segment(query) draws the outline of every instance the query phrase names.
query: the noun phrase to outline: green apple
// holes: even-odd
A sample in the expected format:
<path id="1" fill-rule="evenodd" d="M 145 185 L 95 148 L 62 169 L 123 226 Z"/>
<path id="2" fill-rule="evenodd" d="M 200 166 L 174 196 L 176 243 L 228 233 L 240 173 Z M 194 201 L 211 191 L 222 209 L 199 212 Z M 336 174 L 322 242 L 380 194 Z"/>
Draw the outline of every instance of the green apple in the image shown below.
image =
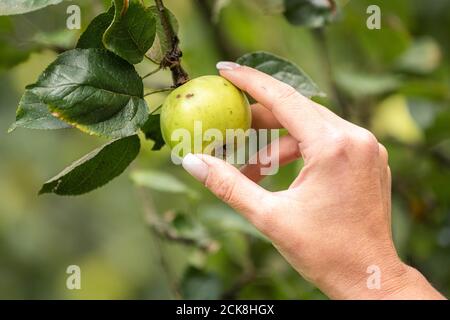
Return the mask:
<path id="1" fill-rule="evenodd" d="M 191 153 L 213 153 L 213 147 L 220 147 L 230 142 L 225 138 L 230 130 L 240 130 L 247 131 L 251 126 L 251 112 L 249 103 L 244 93 L 227 80 L 219 76 L 203 76 L 190 81 L 171 92 L 162 106 L 161 118 L 161 128 L 164 140 L 173 151 L 178 146 L 177 153 L 181 156 Z M 179 148 L 182 143 L 188 148 Z"/>

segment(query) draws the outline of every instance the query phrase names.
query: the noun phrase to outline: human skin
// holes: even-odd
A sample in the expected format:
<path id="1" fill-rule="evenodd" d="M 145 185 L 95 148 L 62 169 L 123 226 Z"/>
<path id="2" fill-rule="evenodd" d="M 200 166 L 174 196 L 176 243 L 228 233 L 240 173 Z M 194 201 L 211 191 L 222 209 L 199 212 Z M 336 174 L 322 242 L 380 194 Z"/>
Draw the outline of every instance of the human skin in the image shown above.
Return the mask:
<path id="1" fill-rule="evenodd" d="M 253 128 L 286 128 L 290 134 L 280 138 L 278 155 L 280 164 L 286 164 L 303 157 L 304 167 L 288 189 L 280 192 L 269 192 L 256 183 L 263 178 L 260 174 L 261 164 L 246 165 L 239 170 L 219 159 L 205 155 L 187 155 L 183 161 L 183 167 L 217 196 L 245 217 L 270 239 L 275 247 L 300 275 L 315 285 L 332 299 L 445 299 L 417 270 L 403 263 L 399 258 L 393 243 L 391 229 L 391 176 L 386 148 L 380 144 L 372 133 L 339 117 L 326 108 L 304 97 L 290 86 L 254 69 L 229 62 L 222 62 L 217 65 L 221 75 L 254 98 L 258 103 L 252 106 Z M 367 285 L 368 269 L 373 266 L 380 268 L 380 289 L 374 289 Z"/>

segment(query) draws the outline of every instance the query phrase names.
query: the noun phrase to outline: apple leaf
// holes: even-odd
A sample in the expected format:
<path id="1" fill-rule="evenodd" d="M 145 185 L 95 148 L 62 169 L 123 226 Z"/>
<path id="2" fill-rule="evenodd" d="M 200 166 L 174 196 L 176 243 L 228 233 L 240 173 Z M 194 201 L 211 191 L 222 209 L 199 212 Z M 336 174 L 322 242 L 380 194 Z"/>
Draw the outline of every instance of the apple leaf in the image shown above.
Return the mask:
<path id="1" fill-rule="evenodd" d="M 350 70 L 344 70 L 339 70 L 336 74 L 336 79 L 337 85 L 349 95 L 354 97 L 358 97 L 382 95 L 397 90 L 402 84 L 401 78 L 393 74 L 388 73 L 384 74 L 378 74 L 357 72 Z"/>
<path id="2" fill-rule="evenodd" d="M 0 16 L 5 15 L 12 15 L 21 14 L 41 9 L 50 5 L 55 5 L 60 3 L 64 0 L 2 0 L 0 3 Z"/>
<path id="3" fill-rule="evenodd" d="M 156 36 L 153 44 L 148 52 L 148 56 L 156 63 L 161 63 L 165 55 L 170 48 L 170 39 L 167 39 L 156 5 L 149 8 L 155 18 L 156 22 Z M 166 8 L 166 12 L 167 12 L 173 29 L 175 33 L 178 33 L 179 26 L 176 18 L 173 13 Z"/>
<path id="4" fill-rule="evenodd" d="M 415 41 L 407 51 L 403 54 L 400 57 L 396 63 L 395 68 L 400 71 L 413 74 L 424 75 L 431 73 L 439 66 L 442 61 L 443 55 L 438 43 L 431 38 L 422 38 Z"/>
<path id="5" fill-rule="evenodd" d="M 311 28 L 320 28 L 334 20 L 337 14 L 337 6 L 334 0 L 284 0 L 285 10 L 284 15 L 290 24 L 305 26 Z"/>
<path id="6" fill-rule="evenodd" d="M 155 143 L 153 147 L 152 148 L 153 151 L 157 151 L 163 148 L 165 144 L 165 142 L 162 135 L 160 125 L 160 114 L 154 114 L 150 115 L 147 121 L 142 127 L 141 129 L 147 139 L 153 140 Z"/>
<path id="7" fill-rule="evenodd" d="M 142 80 L 135 70 L 133 66 L 108 51 L 101 49 L 74 49 L 61 54 L 43 73 L 36 84 L 32 85 L 27 88 L 39 98 L 41 102 L 48 105 L 52 114 L 58 118 L 89 134 L 98 135 L 113 138 L 119 138 L 135 134 L 148 118 L 148 108 L 143 96 L 143 85 Z"/>
<path id="8" fill-rule="evenodd" d="M 106 31 L 111 24 L 114 18 L 114 7 L 111 7 L 108 11 L 101 14 L 94 18 L 80 37 L 77 44 L 77 48 L 85 49 L 92 48 L 105 48 L 103 41 L 103 36 Z"/>
<path id="9" fill-rule="evenodd" d="M 91 152 L 68 167 L 44 184 L 39 194 L 53 193 L 60 195 L 79 195 L 87 193 L 96 189 L 106 184 L 113 179 L 121 174 L 137 156 L 140 150 L 140 141 L 138 135 L 135 135 L 115 140 Z"/>
<path id="10" fill-rule="evenodd" d="M 46 104 L 41 103 L 38 97 L 28 90 L 26 90 L 19 103 L 16 115 L 16 121 L 12 125 L 9 130 L 10 133 L 18 127 L 21 127 L 31 129 L 57 129 L 70 128 L 70 125 L 58 119 L 51 114 Z"/>
<path id="11" fill-rule="evenodd" d="M 192 192 L 190 188 L 176 177 L 168 173 L 160 171 L 150 170 L 137 170 L 132 172 L 130 176 L 132 181 L 137 185 L 151 189 L 156 191 L 168 193 L 183 194 L 189 194 Z"/>
<path id="12" fill-rule="evenodd" d="M 207 226 L 207 228 L 217 234 L 225 230 L 230 231 L 235 231 L 247 234 L 255 237 L 265 241 L 268 241 L 266 237 L 261 233 L 243 217 L 229 207 L 219 204 L 215 205 L 202 205 L 198 210 L 198 216 L 202 223 Z"/>
<path id="13" fill-rule="evenodd" d="M 309 98 L 315 96 L 323 96 L 325 95 L 317 86 L 307 74 L 297 66 L 291 62 L 275 55 L 265 52 L 255 52 L 244 55 L 237 60 L 239 64 L 251 67 L 270 75 L 277 79 L 290 85 L 305 96 Z"/>
<path id="14" fill-rule="evenodd" d="M 140 1 L 136 0 L 125 1 L 123 0 L 115 0 L 115 15 L 112 23 L 103 36 L 103 42 L 106 48 L 126 60 L 132 64 L 140 63 L 143 59 L 146 53 L 154 43 L 156 31 L 156 23 L 153 12 L 149 8 L 145 8 Z"/>

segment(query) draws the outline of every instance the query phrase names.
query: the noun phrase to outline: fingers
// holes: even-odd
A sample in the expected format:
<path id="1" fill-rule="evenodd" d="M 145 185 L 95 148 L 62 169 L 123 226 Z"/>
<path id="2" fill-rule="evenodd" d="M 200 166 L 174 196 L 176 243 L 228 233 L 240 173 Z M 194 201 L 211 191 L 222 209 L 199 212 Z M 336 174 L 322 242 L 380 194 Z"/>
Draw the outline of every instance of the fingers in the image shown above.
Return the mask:
<path id="1" fill-rule="evenodd" d="M 236 210 L 240 212 L 251 221 L 255 221 L 255 216 L 262 211 L 262 201 L 271 198 L 271 193 L 251 181 L 235 168 L 222 160 L 206 155 L 196 155 L 188 154 L 183 160 L 182 166 L 194 177 L 201 182 L 220 199 L 228 204 Z"/>
<path id="2" fill-rule="evenodd" d="M 299 145 L 297 140 L 291 136 L 287 135 L 282 137 L 259 151 L 256 157 L 256 163 L 248 164 L 241 168 L 241 172 L 251 180 L 255 182 L 261 181 L 265 176 L 262 168 L 268 168 L 274 166 L 279 167 L 290 163 L 300 158 L 301 156 Z M 279 144 L 276 147 L 275 144 Z"/>
<path id="3" fill-rule="evenodd" d="M 325 128 L 329 126 L 329 117 L 338 117 L 329 112 L 324 114 L 321 108 L 318 108 L 316 104 L 299 93 L 294 88 L 264 73 L 248 67 L 238 66 L 231 67 L 228 63 L 224 69 L 223 64 L 218 63 L 220 74 L 235 84 L 235 85 L 249 94 L 257 101 L 272 112 L 274 116 L 284 128 L 288 130 L 293 137 L 302 142 L 307 140 L 316 141 L 325 132 Z"/>
<path id="4" fill-rule="evenodd" d="M 390 169 L 388 163 L 388 151 L 383 145 L 379 143 L 379 166 L 381 178 L 381 184 L 384 206 L 390 223 L 391 220 L 391 174 Z"/>
<path id="5" fill-rule="evenodd" d="M 257 130 L 262 129 L 280 129 L 283 127 L 278 120 L 274 116 L 271 111 L 266 108 L 260 104 L 256 103 L 251 106 L 252 112 L 252 127 Z"/>

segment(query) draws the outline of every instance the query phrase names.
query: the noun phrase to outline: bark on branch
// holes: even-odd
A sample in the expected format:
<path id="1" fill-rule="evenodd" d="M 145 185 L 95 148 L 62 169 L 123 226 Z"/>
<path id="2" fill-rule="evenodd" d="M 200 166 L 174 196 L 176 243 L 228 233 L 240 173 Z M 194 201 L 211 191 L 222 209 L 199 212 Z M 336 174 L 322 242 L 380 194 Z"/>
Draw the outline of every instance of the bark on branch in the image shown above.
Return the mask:
<path id="1" fill-rule="evenodd" d="M 166 37 L 170 43 L 170 47 L 169 51 L 165 53 L 165 57 L 161 63 L 161 68 L 167 68 L 171 69 L 174 87 L 178 87 L 182 85 L 188 81 L 189 77 L 187 73 L 181 65 L 182 50 L 179 47 L 179 39 L 174 30 L 170 21 L 169 16 L 165 7 L 162 0 L 155 0 L 156 5 L 163 29 Z"/>

